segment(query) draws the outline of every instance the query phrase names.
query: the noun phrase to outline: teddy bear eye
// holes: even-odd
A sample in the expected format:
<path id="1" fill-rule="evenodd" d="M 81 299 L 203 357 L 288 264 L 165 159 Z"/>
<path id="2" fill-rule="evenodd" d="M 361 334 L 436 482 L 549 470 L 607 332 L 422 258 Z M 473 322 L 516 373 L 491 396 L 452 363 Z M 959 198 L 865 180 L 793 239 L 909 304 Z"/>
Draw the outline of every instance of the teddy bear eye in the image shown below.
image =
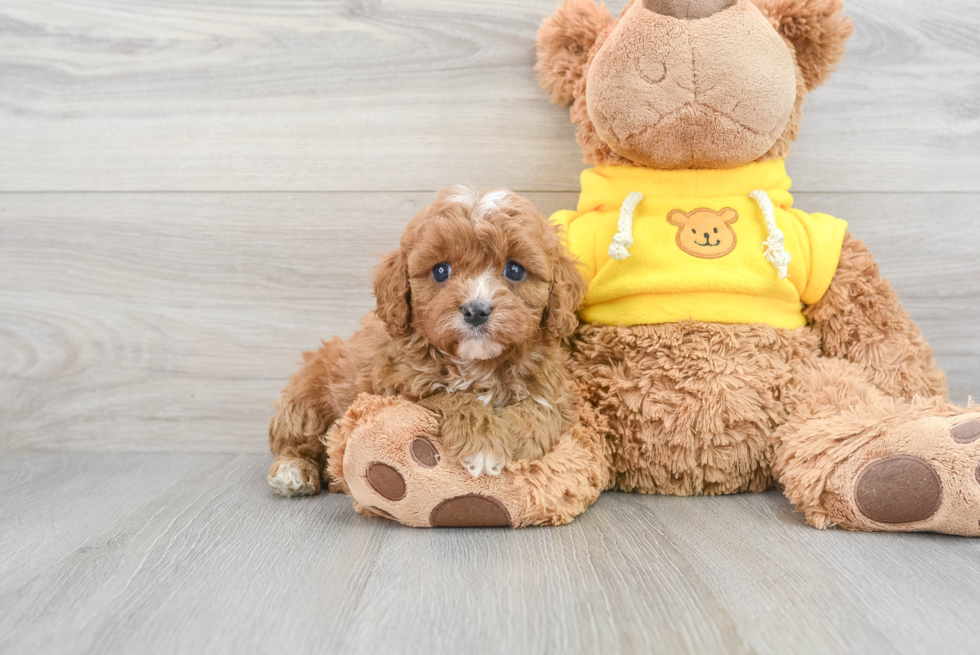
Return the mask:
<path id="1" fill-rule="evenodd" d="M 449 263 L 443 262 L 435 265 L 432 269 L 432 276 L 435 281 L 441 283 L 449 279 L 451 272 L 451 267 Z"/>
<path id="2" fill-rule="evenodd" d="M 526 276 L 526 272 L 523 266 L 514 261 L 507 261 L 505 268 L 505 277 L 510 280 L 517 282 L 523 281 Z"/>

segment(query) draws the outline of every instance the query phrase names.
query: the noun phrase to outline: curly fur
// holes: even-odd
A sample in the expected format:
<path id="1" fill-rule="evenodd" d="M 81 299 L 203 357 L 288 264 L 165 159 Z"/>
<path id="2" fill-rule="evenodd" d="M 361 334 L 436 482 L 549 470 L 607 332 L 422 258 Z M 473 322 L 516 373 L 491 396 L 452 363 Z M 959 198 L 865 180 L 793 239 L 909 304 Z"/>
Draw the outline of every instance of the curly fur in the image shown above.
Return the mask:
<path id="1" fill-rule="evenodd" d="M 460 187 L 447 190 L 408 223 L 399 249 L 386 256 L 375 270 L 376 311 L 364 319 L 362 329 L 347 340 L 334 339 L 314 353 L 304 353 L 304 364 L 285 387 L 270 425 L 270 446 L 276 457 L 270 477 L 286 463 L 298 468 L 315 494 L 327 457 L 320 441 L 332 424 L 342 416 L 361 392 L 418 399 L 439 395 L 443 399 L 431 408 L 447 417 L 443 438 L 457 459 L 489 450 L 503 459 L 541 457 L 572 421 L 561 340 L 570 336 L 577 323 L 575 312 L 585 287 L 556 230 L 525 199 L 505 191 L 479 193 Z M 460 306 L 475 293 L 483 294 L 494 306 L 488 322 L 473 328 L 461 320 Z M 511 282 L 502 276 L 508 260 L 519 261 L 527 271 L 524 282 Z M 433 265 L 450 261 L 453 271 L 448 281 L 437 283 L 430 274 Z"/>
<path id="2" fill-rule="evenodd" d="M 409 476 L 408 484 L 433 484 L 407 504 L 361 509 L 412 525 L 430 525 L 426 509 L 440 499 L 474 492 L 498 498 L 511 509 L 512 526 L 565 523 L 589 505 L 603 487 L 633 492 L 684 495 L 761 491 L 777 483 L 813 526 L 869 530 L 932 530 L 980 536 L 976 521 L 980 442 L 956 441 L 955 430 L 980 421 L 979 407 L 958 408 L 947 402 L 944 376 L 936 367 L 930 349 L 862 243 L 847 234 L 834 279 L 822 300 L 804 310 L 809 326 L 785 331 L 762 325 L 730 325 L 689 322 L 629 327 L 582 324 L 569 341 L 569 367 L 575 398 L 575 425 L 569 433 L 547 432 L 555 447 L 538 459 L 514 463 L 501 478 L 447 481 L 450 476 Z M 537 69 L 542 83 L 556 103 L 571 103 L 585 160 L 598 164 L 626 163 L 601 141 L 589 117 L 586 102 L 588 69 L 616 26 L 614 18 L 589 0 L 566 0 L 539 32 Z M 841 15 L 841 0 L 755 0 L 765 19 L 743 0 L 733 11 L 749 12 L 782 67 L 786 54 L 765 25 L 766 19 L 789 46 L 796 68 L 796 100 L 787 127 L 763 158 L 785 157 L 798 129 L 804 96 L 824 81 L 840 60 L 853 25 Z M 858 509 L 855 489 L 863 466 L 894 454 L 917 458 L 940 478 L 942 506 L 927 520 L 897 525 L 877 523 Z M 472 396 L 458 394 L 427 399 L 428 411 L 414 404 L 384 406 L 385 424 L 377 433 L 403 444 L 436 416 L 445 434 L 495 431 L 506 421 Z M 415 311 L 420 292 L 410 280 L 392 280 L 386 298 L 392 336 L 425 323 L 422 309 Z M 388 454 L 385 439 L 373 450 L 372 414 L 363 412 L 334 431 L 339 452 L 347 442 L 341 433 L 367 429 L 364 438 L 351 438 L 350 448 L 366 463 L 377 454 L 405 460 L 405 447 Z M 561 302 L 541 315 L 555 324 L 554 333 L 544 337 L 549 344 L 568 334 L 574 321 L 557 320 L 568 306 Z M 531 425 L 534 416 L 546 416 L 525 400 L 505 407 L 515 425 Z M 301 433 L 321 428 L 319 416 L 299 410 L 282 421 Z M 388 271 L 411 270 L 410 256 L 394 260 Z M 789 103 L 792 76 L 786 76 L 780 89 Z"/>
<path id="3" fill-rule="evenodd" d="M 678 495 L 709 495 L 766 490 L 773 481 L 770 465 L 774 444 L 771 433 L 789 417 L 781 391 L 793 378 L 793 367 L 818 348 L 816 336 L 806 331 L 779 330 L 763 325 L 728 325 L 689 322 L 627 328 L 582 324 L 575 338 L 570 362 L 574 382 L 584 396 L 607 420 L 611 436 L 609 447 L 614 488 L 622 491 Z"/>

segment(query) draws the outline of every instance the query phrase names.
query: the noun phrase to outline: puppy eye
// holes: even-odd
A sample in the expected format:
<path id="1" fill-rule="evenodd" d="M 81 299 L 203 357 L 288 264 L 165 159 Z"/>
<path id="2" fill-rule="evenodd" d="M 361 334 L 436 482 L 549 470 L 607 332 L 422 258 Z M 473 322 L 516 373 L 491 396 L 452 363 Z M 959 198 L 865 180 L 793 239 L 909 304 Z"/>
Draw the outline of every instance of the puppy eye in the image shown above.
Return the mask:
<path id="1" fill-rule="evenodd" d="M 518 263 L 513 261 L 508 261 L 505 267 L 505 277 L 510 280 L 517 282 L 523 281 L 527 275 L 524 267 Z"/>
<path id="2" fill-rule="evenodd" d="M 432 276 L 435 281 L 441 283 L 449 279 L 451 272 L 451 267 L 449 263 L 444 262 L 435 265 L 432 269 Z"/>

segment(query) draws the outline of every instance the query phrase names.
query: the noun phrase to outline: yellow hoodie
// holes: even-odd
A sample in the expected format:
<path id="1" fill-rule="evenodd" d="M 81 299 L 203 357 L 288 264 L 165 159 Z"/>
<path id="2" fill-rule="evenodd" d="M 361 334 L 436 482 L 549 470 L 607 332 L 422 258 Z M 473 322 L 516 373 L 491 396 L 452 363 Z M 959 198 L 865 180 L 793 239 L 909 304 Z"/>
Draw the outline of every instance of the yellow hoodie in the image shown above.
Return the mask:
<path id="1" fill-rule="evenodd" d="M 797 328 L 806 324 L 801 306 L 818 302 L 826 292 L 836 271 L 847 223 L 826 214 L 807 214 L 792 207 L 791 183 L 781 159 L 728 170 L 686 170 L 666 171 L 620 166 L 599 166 L 581 174 L 582 190 L 577 211 L 558 211 L 551 220 L 564 227 L 568 246 L 577 259 L 589 289 L 579 316 L 588 322 L 612 325 L 658 324 L 688 319 L 705 322 L 748 324 L 761 323 L 780 328 Z"/>

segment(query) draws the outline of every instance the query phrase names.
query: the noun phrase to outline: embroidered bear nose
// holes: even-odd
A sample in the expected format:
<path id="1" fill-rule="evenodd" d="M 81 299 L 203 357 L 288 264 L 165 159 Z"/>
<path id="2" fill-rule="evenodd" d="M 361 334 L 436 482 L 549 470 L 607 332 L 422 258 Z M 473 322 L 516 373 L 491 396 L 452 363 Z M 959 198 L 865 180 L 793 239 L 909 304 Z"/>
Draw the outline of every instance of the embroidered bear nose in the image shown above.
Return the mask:
<path id="1" fill-rule="evenodd" d="M 705 232 L 704 235 L 706 242 L 710 242 L 710 234 L 707 232 Z"/>
<path id="2" fill-rule="evenodd" d="M 643 0 L 643 4 L 646 9 L 658 14 L 679 19 L 700 19 L 709 17 L 735 4 L 738 0 Z"/>
<path id="3" fill-rule="evenodd" d="M 471 301 L 461 305 L 460 310 L 463 315 L 465 322 L 474 327 L 481 325 L 487 321 L 493 310 L 492 306 L 489 302 L 481 301 Z"/>

